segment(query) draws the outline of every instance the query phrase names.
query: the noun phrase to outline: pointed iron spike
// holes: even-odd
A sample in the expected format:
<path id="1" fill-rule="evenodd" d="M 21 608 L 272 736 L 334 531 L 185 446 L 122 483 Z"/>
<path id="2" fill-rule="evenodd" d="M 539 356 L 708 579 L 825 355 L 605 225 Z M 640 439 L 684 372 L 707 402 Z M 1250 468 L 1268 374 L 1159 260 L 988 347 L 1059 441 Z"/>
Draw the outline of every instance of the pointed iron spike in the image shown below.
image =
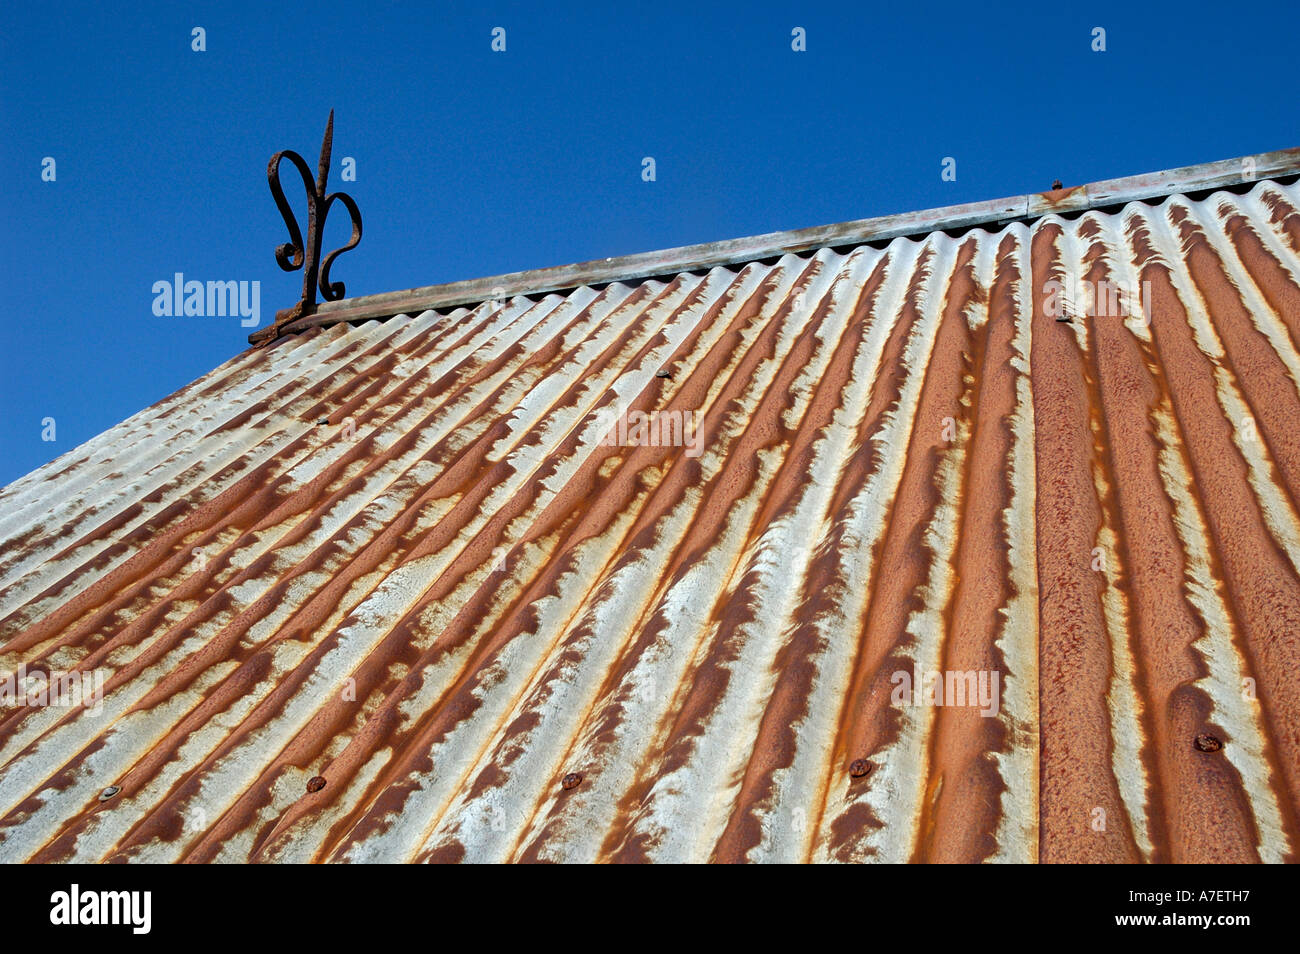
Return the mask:
<path id="1" fill-rule="evenodd" d="M 332 149 L 332 136 L 334 112 L 331 108 L 322 144 L 321 154 L 318 168 L 317 191 L 320 197 L 324 199 L 328 172 Z"/>

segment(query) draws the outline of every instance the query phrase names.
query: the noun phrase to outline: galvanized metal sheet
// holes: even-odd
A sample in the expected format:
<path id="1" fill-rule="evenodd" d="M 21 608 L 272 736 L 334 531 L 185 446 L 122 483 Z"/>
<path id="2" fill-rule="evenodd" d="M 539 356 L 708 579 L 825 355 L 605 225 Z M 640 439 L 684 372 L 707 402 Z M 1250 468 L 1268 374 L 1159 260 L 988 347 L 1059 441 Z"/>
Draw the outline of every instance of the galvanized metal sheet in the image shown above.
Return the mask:
<path id="1" fill-rule="evenodd" d="M 1295 861 L 1300 795 L 1300 213 L 1297 187 L 1264 180 L 1249 190 L 985 229 L 748 263 L 302 332 L 230 363 L 0 492 L 0 670 L 103 677 L 91 705 L 21 704 L 0 710 L 0 859 L 7 861 Z"/>

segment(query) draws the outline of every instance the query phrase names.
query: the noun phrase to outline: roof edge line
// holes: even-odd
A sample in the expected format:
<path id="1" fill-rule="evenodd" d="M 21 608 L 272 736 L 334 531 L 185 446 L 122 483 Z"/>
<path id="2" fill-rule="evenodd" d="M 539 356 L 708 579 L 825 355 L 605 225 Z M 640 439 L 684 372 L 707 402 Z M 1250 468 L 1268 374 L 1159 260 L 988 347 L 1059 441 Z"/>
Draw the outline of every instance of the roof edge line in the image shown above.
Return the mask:
<path id="1" fill-rule="evenodd" d="M 1037 219 L 1048 214 L 1081 211 L 1187 192 L 1241 185 L 1300 173 L 1300 146 L 1287 149 L 1096 182 L 1070 188 L 811 227 L 478 278 L 322 303 L 314 313 L 284 327 L 290 333 L 317 326 L 409 314 L 526 294 L 544 294 L 590 285 L 633 280 L 729 265 L 821 248 L 859 244 L 942 230 Z"/>

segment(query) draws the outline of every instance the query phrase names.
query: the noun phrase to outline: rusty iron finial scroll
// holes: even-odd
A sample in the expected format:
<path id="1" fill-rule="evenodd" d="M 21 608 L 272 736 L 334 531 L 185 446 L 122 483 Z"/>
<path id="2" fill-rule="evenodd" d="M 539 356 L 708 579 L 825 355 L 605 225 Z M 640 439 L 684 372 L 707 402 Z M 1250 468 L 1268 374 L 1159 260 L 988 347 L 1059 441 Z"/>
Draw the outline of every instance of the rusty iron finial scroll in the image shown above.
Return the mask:
<path id="1" fill-rule="evenodd" d="M 268 164 L 268 182 L 274 199 L 288 230 L 291 242 L 277 246 L 275 254 L 277 263 L 285 271 L 304 269 L 303 295 L 300 301 L 292 308 L 278 311 L 273 324 L 250 335 L 249 342 L 255 344 L 274 340 L 282 334 L 284 328 L 296 320 L 315 312 L 317 286 L 324 301 L 340 300 L 345 296 L 344 282 L 330 282 L 330 269 L 335 259 L 358 244 L 362 234 L 361 216 L 355 201 L 345 193 L 325 194 L 332 147 L 333 113 L 331 109 L 323 140 L 316 180 L 312 180 L 310 169 L 304 159 L 293 150 L 282 150 L 273 155 Z M 301 175 L 308 200 L 307 232 L 305 245 L 296 218 L 280 184 L 280 165 L 283 158 L 291 161 Z M 320 258 L 324 225 L 331 206 L 336 200 L 343 203 L 351 216 L 352 236 L 347 244 Z"/>

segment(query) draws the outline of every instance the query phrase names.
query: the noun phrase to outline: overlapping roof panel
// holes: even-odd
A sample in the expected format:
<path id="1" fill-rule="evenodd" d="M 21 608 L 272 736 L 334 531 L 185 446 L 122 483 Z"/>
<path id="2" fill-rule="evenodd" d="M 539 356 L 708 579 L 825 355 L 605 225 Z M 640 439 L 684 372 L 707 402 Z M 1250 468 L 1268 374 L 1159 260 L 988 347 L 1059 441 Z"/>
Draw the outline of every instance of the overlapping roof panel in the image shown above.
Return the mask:
<path id="1" fill-rule="evenodd" d="M 7 861 L 601 861 L 1295 861 L 1300 795 L 1300 188 L 1265 180 L 1233 192 L 910 238 L 306 330 L 244 355 L 0 492 L 0 670 L 101 673 L 102 705 L 0 709 L 0 859 Z"/>

